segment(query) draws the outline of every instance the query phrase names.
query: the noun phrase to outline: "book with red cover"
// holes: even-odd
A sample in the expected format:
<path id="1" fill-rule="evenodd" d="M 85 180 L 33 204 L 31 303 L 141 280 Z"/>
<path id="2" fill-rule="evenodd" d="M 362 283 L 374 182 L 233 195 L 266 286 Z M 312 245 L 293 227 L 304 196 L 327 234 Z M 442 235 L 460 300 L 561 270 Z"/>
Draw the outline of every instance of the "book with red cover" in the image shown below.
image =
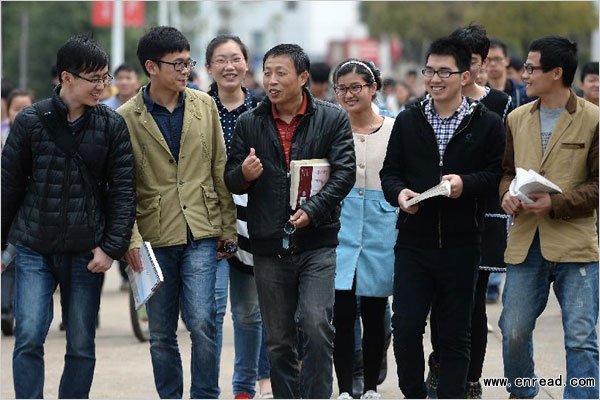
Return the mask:
<path id="1" fill-rule="evenodd" d="M 325 159 L 312 159 L 308 160 L 292 160 L 290 164 L 290 180 L 291 184 L 290 191 L 290 206 L 294 211 L 301 205 L 308 201 L 310 198 L 318 193 L 329 179 L 331 168 L 329 162 Z"/>

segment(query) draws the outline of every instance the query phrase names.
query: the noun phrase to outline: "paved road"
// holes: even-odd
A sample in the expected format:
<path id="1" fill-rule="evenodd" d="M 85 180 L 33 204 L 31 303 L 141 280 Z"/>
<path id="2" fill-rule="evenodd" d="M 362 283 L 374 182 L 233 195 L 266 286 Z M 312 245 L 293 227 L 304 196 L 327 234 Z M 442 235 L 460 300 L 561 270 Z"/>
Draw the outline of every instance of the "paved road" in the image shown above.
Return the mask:
<path id="1" fill-rule="evenodd" d="M 94 383 L 90 394 L 90 398 L 139 399 L 158 398 L 154 386 L 148 344 L 138 342 L 133 335 L 128 314 L 128 298 L 126 293 L 118 291 L 119 273 L 114 267 L 107 275 L 100 315 L 100 328 L 97 333 L 97 362 Z M 539 320 L 534 334 L 536 366 L 538 377 L 555 378 L 565 373 L 564 362 L 565 358 L 560 313 L 554 296 L 550 296 L 548 307 Z M 65 345 L 64 334 L 58 330 L 58 317 L 52 323 L 45 347 L 46 357 L 45 398 L 57 398 L 58 386 L 62 370 Z M 501 353 L 501 337 L 497 326 L 501 305 L 488 306 L 488 316 L 495 329 L 488 337 L 488 350 L 484 370 L 484 377 L 501 377 L 503 373 Z M 221 398 L 232 398 L 231 380 L 233 364 L 233 335 L 230 314 L 226 318 L 220 379 L 222 390 Z M 12 383 L 11 355 L 14 344 L 13 338 L 3 337 L 1 345 L 1 386 L 0 395 L 2 399 L 14 398 Z M 393 353 L 390 349 L 387 355 L 391 369 L 387 379 L 378 389 L 384 398 L 402 398 L 398 388 Z M 179 336 L 184 368 L 185 396 L 189 397 L 190 340 L 186 330 L 180 325 Z M 504 388 L 484 388 L 484 398 L 508 398 Z M 562 398 L 562 388 L 544 388 L 537 398 Z M 54 296 L 55 317 L 60 315 L 59 298 Z M 425 337 L 427 355 L 430 349 L 428 331 Z M 334 383 L 334 398 L 338 393 Z"/>

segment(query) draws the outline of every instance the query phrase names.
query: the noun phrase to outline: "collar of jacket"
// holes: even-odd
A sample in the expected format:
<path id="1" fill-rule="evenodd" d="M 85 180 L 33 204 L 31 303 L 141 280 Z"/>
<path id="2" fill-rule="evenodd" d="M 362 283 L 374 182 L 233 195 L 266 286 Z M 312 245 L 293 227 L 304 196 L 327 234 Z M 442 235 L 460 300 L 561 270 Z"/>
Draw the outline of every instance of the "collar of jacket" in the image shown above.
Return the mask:
<path id="1" fill-rule="evenodd" d="M 480 101 L 474 100 L 468 97 L 466 97 L 467 102 L 469 106 L 469 110 L 467 115 L 472 115 L 477 116 L 484 113 L 487 108 Z M 418 107 L 425 117 L 425 105 L 432 100 L 428 92 L 426 95 L 416 101 L 411 107 Z"/>
<path id="2" fill-rule="evenodd" d="M 59 96 L 62 85 L 60 84 L 54 88 L 52 96 L 52 102 L 55 110 L 62 120 L 67 121 L 68 110 L 68 106 L 64 102 Z M 93 107 L 85 106 L 85 110 L 83 116 L 84 121 L 83 122 L 83 126 L 85 127 L 90 114 L 93 109 L 98 106 Z"/>
<path id="3" fill-rule="evenodd" d="M 134 98 L 134 105 L 135 105 L 134 109 L 136 113 L 141 114 L 144 110 L 147 111 L 145 107 L 144 98 L 143 92 L 145 88 L 145 86 L 140 89 L 138 93 Z M 189 88 L 185 87 L 183 97 L 183 103 L 186 110 L 190 106 L 192 106 L 196 98 L 192 94 L 194 89 Z"/>
<path id="4" fill-rule="evenodd" d="M 565 106 L 565 109 L 571 114 L 575 113 L 577 109 L 577 98 L 578 98 L 574 91 L 570 88 L 570 95 Z M 532 114 L 539 110 L 539 109 L 541 105 L 541 100 L 538 98 L 533 104 L 532 109 L 531 107 L 530 113 Z"/>
<path id="5" fill-rule="evenodd" d="M 253 111 L 255 115 L 260 116 L 264 116 L 271 115 L 271 102 L 266 94 L 263 99 Z M 314 98 L 306 87 L 304 87 L 303 90 L 304 95 L 307 96 L 307 109 L 305 115 L 312 114 L 315 110 L 315 100 Z"/>

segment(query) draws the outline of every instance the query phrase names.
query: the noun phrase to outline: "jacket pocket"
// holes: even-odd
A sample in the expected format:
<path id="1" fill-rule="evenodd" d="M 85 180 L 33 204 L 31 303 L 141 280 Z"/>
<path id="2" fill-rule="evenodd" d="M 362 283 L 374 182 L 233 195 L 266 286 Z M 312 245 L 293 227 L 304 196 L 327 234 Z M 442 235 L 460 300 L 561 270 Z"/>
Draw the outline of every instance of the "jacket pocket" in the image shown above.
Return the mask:
<path id="1" fill-rule="evenodd" d="M 208 217 L 210 224 L 214 227 L 220 227 L 222 224 L 222 219 L 220 207 L 218 194 L 215 192 L 213 187 L 202 185 L 203 195 L 205 206 L 207 210 Z"/>
<path id="2" fill-rule="evenodd" d="M 136 219 L 140 233 L 145 240 L 158 239 L 161 235 L 160 219 L 161 203 L 161 195 L 156 195 L 156 196 L 144 199 L 138 201 L 136 208 Z"/>

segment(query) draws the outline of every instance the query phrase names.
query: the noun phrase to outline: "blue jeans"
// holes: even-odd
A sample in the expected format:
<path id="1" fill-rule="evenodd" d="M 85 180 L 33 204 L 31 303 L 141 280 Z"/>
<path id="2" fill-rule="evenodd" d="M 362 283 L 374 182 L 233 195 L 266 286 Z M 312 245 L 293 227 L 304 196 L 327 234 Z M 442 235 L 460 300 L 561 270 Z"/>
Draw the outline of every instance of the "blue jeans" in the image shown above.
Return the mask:
<path id="1" fill-rule="evenodd" d="M 334 329 L 332 324 L 334 296 L 334 278 L 336 262 L 335 248 L 323 248 L 289 256 L 277 257 L 255 256 L 255 276 L 261 312 L 266 330 L 266 342 L 271 364 L 271 378 L 274 398 L 299 398 L 302 378 L 302 394 L 304 398 L 330 398 L 332 394 L 333 368 L 333 347 Z M 303 336 L 302 345 L 304 349 L 302 377 L 297 355 L 298 337 L 295 317 L 297 313 Z"/>
<path id="2" fill-rule="evenodd" d="M 537 234 L 525 261 L 517 265 L 507 265 L 507 274 L 503 297 L 503 309 L 499 323 L 503 337 L 504 372 L 509 381 L 508 392 L 522 398 L 532 398 L 537 395 L 540 387 L 516 387 L 515 378 L 535 378 L 532 333 L 535 327 L 536 320 L 546 307 L 551 283 L 561 308 L 566 353 L 567 373 L 564 398 L 598 398 L 598 342 L 595 328 L 598 317 L 598 263 L 556 263 L 545 260 L 541 253 L 539 239 Z M 595 378 L 595 387 L 575 387 L 570 384 L 570 378 L 591 378 Z"/>
<path id="3" fill-rule="evenodd" d="M 215 286 L 217 265 L 216 256 L 216 238 L 193 241 L 188 239 L 188 244 L 164 247 L 154 249 L 155 256 L 163 272 L 164 282 L 157 292 L 151 297 L 147 304 L 150 334 L 150 349 L 157 392 L 161 398 L 183 398 L 183 382 L 182 363 L 177 341 L 177 328 L 180 309 L 185 326 L 191 334 L 192 347 L 191 358 L 191 381 L 190 398 L 217 398 L 220 393 L 218 382 L 217 333 L 216 320 Z"/>
<path id="4" fill-rule="evenodd" d="M 101 275 L 88 271 L 87 266 L 92 257 L 92 253 L 42 255 L 25 246 L 18 244 L 15 262 L 16 274 L 15 318 L 16 322 L 15 337 L 15 345 L 13 355 L 13 373 L 15 398 L 42 398 L 44 382 L 44 344 L 53 316 L 53 294 L 59 283 L 61 287 L 61 302 L 63 318 L 66 334 L 66 346 L 65 363 L 60 383 L 58 398 L 88 398 L 95 367 L 95 326 L 100 305 Z"/>
<path id="5" fill-rule="evenodd" d="M 221 354 L 222 338 L 222 326 L 227 303 L 227 297 L 228 277 L 231 285 L 230 290 L 231 311 L 234 331 L 234 347 L 235 351 L 234 368 L 232 383 L 234 395 L 244 393 L 255 396 L 256 379 L 262 379 L 270 377 L 270 369 L 263 338 L 263 328 L 258 301 L 254 276 L 240 271 L 235 268 L 230 268 L 227 261 L 221 260 L 218 265 L 216 290 L 217 310 L 217 319 L 219 335 L 219 359 Z"/>

